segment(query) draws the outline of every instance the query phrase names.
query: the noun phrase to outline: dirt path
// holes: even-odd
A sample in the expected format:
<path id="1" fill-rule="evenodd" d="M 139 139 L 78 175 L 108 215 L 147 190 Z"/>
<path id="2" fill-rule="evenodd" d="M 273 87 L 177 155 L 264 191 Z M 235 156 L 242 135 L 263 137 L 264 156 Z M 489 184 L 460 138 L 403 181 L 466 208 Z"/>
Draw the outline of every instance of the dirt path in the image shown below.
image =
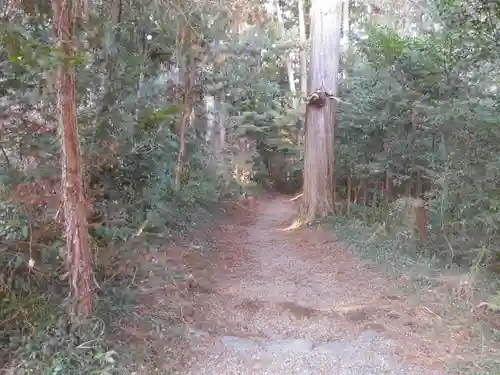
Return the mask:
<path id="1" fill-rule="evenodd" d="M 351 253 L 335 244 L 331 234 L 315 229 L 287 232 L 279 231 L 289 222 L 295 211 L 293 205 L 277 198 L 259 203 L 255 221 L 228 224 L 221 228 L 225 236 L 218 242 L 219 254 L 219 266 L 213 271 L 215 289 L 200 292 L 195 300 L 196 317 L 188 323 L 191 358 L 184 373 L 193 375 L 298 374 L 343 374 L 402 374 L 417 375 L 445 374 L 442 370 L 419 367 L 415 364 L 416 350 L 420 359 L 426 348 L 415 349 L 416 344 L 411 337 L 411 323 L 397 310 L 402 300 L 386 285 L 387 281 L 367 264 L 355 259 Z"/>

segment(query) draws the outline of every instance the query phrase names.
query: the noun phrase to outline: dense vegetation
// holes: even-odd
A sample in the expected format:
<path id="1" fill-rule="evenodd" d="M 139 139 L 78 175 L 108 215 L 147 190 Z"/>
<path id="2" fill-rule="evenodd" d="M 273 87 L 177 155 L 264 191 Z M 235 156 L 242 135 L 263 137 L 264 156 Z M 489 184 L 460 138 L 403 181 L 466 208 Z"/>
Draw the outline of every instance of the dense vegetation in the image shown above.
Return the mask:
<path id="1" fill-rule="evenodd" d="M 302 81 L 300 52 L 308 51 L 310 43 L 299 43 L 298 2 L 282 1 L 273 10 L 259 2 L 141 1 L 84 2 L 74 5 L 73 54 L 69 62 L 76 70 L 76 104 L 88 222 L 96 282 L 100 285 L 94 310 L 100 320 L 92 320 L 93 331 L 74 324 L 67 330 L 65 315 L 68 290 L 64 223 L 61 212 L 61 151 L 56 103 L 58 83 L 56 69 L 69 59 L 53 35 L 53 9 L 43 1 L 6 1 L 0 11 L 0 145 L 1 265 L 0 296 L 1 362 L 21 373 L 75 373 L 116 367 L 113 353 L 102 339 L 86 354 L 70 349 L 103 334 L 112 298 L 135 272 L 129 256 L 139 245 L 166 240 L 168 234 L 188 229 L 190 223 L 198 221 L 223 202 L 254 191 L 258 184 L 288 193 L 300 191 L 303 156 L 304 91 L 295 89 L 295 81 Z M 418 232 L 417 248 L 449 264 L 479 267 L 482 272 L 493 272 L 500 252 L 500 198 L 498 192 L 500 171 L 499 64 L 500 5 L 494 2 L 424 1 L 381 2 L 377 7 L 348 1 L 349 17 L 343 16 L 343 49 L 335 128 L 335 153 L 334 164 L 336 215 L 362 219 L 368 224 L 381 224 L 389 233 Z M 309 37 L 309 17 L 305 17 L 305 36 Z M 424 210 L 407 210 L 424 203 Z"/>
<path id="2" fill-rule="evenodd" d="M 433 251 L 463 265 L 469 265 L 474 261 L 494 261 L 498 253 L 497 173 L 498 120 L 495 114 L 498 104 L 498 95 L 495 77 L 498 59 L 495 21 L 499 9 L 478 3 L 471 6 L 456 2 L 428 3 L 429 15 L 419 15 L 418 31 L 412 34 L 374 25 L 368 26 L 369 38 L 358 42 L 361 54 L 351 54 L 352 63 L 346 66 L 347 79 L 345 83 L 339 123 L 339 146 L 336 171 L 349 180 L 353 190 L 350 196 L 373 194 L 372 199 L 382 204 L 404 196 L 424 198 L 429 209 L 426 224 Z"/>

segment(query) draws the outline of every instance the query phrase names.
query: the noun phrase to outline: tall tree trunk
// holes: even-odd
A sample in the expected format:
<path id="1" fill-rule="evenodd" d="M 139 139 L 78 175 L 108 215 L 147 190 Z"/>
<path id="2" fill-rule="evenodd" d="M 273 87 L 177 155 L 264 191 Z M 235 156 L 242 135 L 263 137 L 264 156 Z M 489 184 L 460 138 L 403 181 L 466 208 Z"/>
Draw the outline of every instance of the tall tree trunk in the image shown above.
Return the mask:
<path id="1" fill-rule="evenodd" d="M 316 217 L 325 217 L 334 212 L 333 192 L 334 182 L 334 173 L 333 169 L 334 157 L 334 138 L 336 99 L 338 88 L 338 82 L 342 13 L 342 0 L 332 0 L 328 2 L 320 0 L 313 0 L 312 6 L 311 35 L 312 44 L 311 63 L 309 73 L 312 93 L 309 94 L 306 111 L 306 128 L 304 174 L 304 190 L 302 210 L 302 215 L 305 222 L 311 221 Z"/>
<path id="2" fill-rule="evenodd" d="M 225 110 L 223 106 L 223 102 L 217 99 L 216 104 L 217 112 L 218 140 L 218 147 L 221 152 L 225 147 L 226 143 L 226 119 Z"/>
<path id="3" fill-rule="evenodd" d="M 112 0 L 111 13 L 111 21 L 113 26 L 115 26 L 120 23 L 122 11 L 122 0 Z"/>
<path id="4" fill-rule="evenodd" d="M 215 129 L 215 99 L 213 95 L 208 95 L 204 97 L 205 101 L 206 123 L 205 141 L 210 147 L 212 151 L 215 151 L 214 139 Z"/>
<path id="5" fill-rule="evenodd" d="M 179 144 L 180 146 L 176 166 L 174 186 L 177 191 L 181 188 L 183 168 L 186 148 L 186 131 L 191 123 L 193 122 L 194 112 L 193 87 L 194 85 L 194 73 L 191 67 L 187 66 L 188 71 L 184 75 L 184 80 L 185 84 L 184 88 L 182 110 L 181 118 L 177 128 L 176 134 L 179 138 Z"/>
<path id="6" fill-rule="evenodd" d="M 296 88 L 295 84 L 294 71 L 291 59 L 288 52 L 285 60 L 289 83 L 290 91 L 293 96 L 293 107 L 295 108 L 297 107 L 296 98 Z M 276 11 L 281 37 L 283 40 L 286 36 L 286 35 L 283 17 L 280 5 L 279 6 L 279 1 L 275 1 Z"/>
<path id="7" fill-rule="evenodd" d="M 301 100 L 305 100 L 307 96 L 308 85 L 307 66 L 307 48 L 306 50 L 307 42 L 306 34 L 305 13 L 305 9 L 304 0 L 298 0 L 299 28 L 299 38 L 300 50 L 299 54 L 300 58 L 300 76 L 301 96 Z M 299 118 L 299 125 L 297 142 L 299 150 L 299 160 L 303 160 L 304 154 L 304 140 L 305 122 L 303 118 Z"/>
<path id="8" fill-rule="evenodd" d="M 71 3 L 66 0 L 52 0 L 53 20 L 53 33 L 60 45 L 65 57 L 58 69 L 58 74 L 56 83 L 57 97 L 57 108 L 62 149 L 61 167 L 62 171 L 62 190 L 67 251 L 66 262 L 70 285 L 70 295 L 73 301 L 71 313 L 87 316 L 92 313 L 92 298 L 93 286 L 92 265 L 93 257 L 89 242 L 86 207 L 84 195 L 80 150 L 76 114 L 76 94 L 75 71 L 71 58 L 73 54 L 72 41 L 75 9 L 71 9 Z"/>
<path id="9" fill-rule="evenodd" d="M 304 0 L 298 0 L 299 25 L 299 30 L 300 52 L 300 72 L 301 96 L 305 99 L 307 95 L 307 58 L 306 45 L 307 41 L 306 37 L 305 14 L 304 4 Z"/>
<path id="10" fill-rule="evenodd" d="M 347 184 L 347 198 L 346 215 L 349 219 L 351 215 L 352 193 L 352 171 L 350 167 L 349 170 Z"/>
<path id="11" fill-rule="evenodd" d="M 193 38 L 191 31 L 184 21 L 181 21 L 180 36 L 180 47 L 181 52 L 185 57 L 181 60 L 181 64 L 180 68 L 183 85 L 182 92 L 182 111 L 180 121 L 174 127 L 174 132 L 179 138 L 179 142 L 180 146 L 176 166 L 174 185 L 176 190 L 180 190 L 181 186 L 186 144 L 185 136 L 186 130 L 192 121 L 194 114 L 194 102 L 193 93 L 195 82 L 196 68 L 192 52 L 187 47 L 191 45 Z"/>

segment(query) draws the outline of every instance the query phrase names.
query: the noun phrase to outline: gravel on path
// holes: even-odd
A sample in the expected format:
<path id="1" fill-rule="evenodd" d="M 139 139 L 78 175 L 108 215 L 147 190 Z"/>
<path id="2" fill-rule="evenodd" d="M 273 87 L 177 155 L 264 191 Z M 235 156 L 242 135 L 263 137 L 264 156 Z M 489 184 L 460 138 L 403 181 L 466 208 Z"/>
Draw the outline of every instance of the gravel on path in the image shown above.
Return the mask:
<path id="1" fill-rule="evenodd" d="M 282 230 L 295 214 L 294 206 L 279 199 L 259 203 L 256 221 L 226 228 L 227 236 L 219 242 L 219 252 L 232 260 L 216 274 L 216 290 L 194 307 L 203 312 L 204 321 L 190 324 L 189 335 L 192 357 L 187 369 L 182 373 L 186 375 L 304 375 L 308 374 L 341 375 L 443 375 L 444 371 L 416 366 L 407 358 L 404 339 L 394 340 L 386 323 L 388 315 L 398 316 L 391 309 L 391 297 L 387 293 L 387 280 L 333 241 L 331 235 L 314 228 L 288 232 Z"/>

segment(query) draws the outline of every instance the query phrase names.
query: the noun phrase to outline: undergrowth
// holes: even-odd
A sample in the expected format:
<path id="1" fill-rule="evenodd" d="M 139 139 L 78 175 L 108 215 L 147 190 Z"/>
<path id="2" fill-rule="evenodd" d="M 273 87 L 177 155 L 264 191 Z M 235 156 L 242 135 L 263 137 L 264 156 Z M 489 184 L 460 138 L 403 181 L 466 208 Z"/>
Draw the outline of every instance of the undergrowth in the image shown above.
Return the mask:
<path id="1" fill-rule="evenodd" d="M 409 233 L 388 231 L 383 223 L 382 209 L 370 208 L 366 210 L 357 206 L 350 219 L 342 216 L 336 217 L 331 223 L 335 231 L 337 240 L 347 245 L 363 258 L 375 262 L 388 277 L 396 281 L 397 287 L 407 298 L 416 299 L 423 305 L 438 306 L 440 318 L 450 332 L 457 335 L 470 330 L 470 336 L 460 349 L 470 355 L 466 357 L 457 356 L 453 362 L 447 364 L 449 374 L 467 374 L 500 375 L 500 320 L 495 306 L 491 308 L 484 306 L 499 289 L 500 281 L 497 275 L 485 272 L 485 265 L 480 263 L 480 259 L 466 267 L 457 266 L 438 254 L 433 249 L 433 244 L 422 245 L 412 239 Z"/>
<path id="2" fill-rule="evenodd" d="M 147 304 L 144 300 L 144 290 L 176 284 L 175 280 L 186 277 L 176 265 L 158 262 L 166 245 L 178 238 L 182 239 L 190 229 L 201 229 L 225 214 L 221 204 L 223 200 L 231 200 L 236 194 L 233 187 L 223 197 L 211 186 L 203 186 L 212 182 L 199 180 L 192 186 L 186 186 L 179 199 L 164 202 L 163 208 L 168 208 L 161 217 L 152 218 L 139 233 L 135 225 L 131 228 L 114 226 L 90 230 L 96 261 L 95 266 L 96 294 L 93 318 L 85 322 L 67 324 L 67 284 L 64 278 L 63 257 L 57 255 L 64 244 L 58 236 L 52 241 L 53 253 L 46 262 L 37 258 L 35 265 L 30 265 L 31 253 L 17 251 L 11 246 L 3 254 L 3 277 L 0 284 L 0 321 L 1 327 L 0 346 L 0 360 L 4 373 L 11 375 L 31 374 L 38 375 L 102 375 L 128 373 L 142 363 L 148 368 L 147 373 L 151 373 L 151 362 L 165 359 L 165 353 L 179 345 L 183 335 L 177 300 L 173 299 L 168 306 L 162 306 L 156 311 L 146 308 Z M 158 349 L 156 344 L 137 336 L 130 330 L 145 325 L 159 336 L 168 347 Z M 198 252 L 209 250 L 211 244 L 201 243 L 192 247 L 191 251 Z M 22 229 L 10 228 L 12 233 L 22 233 Z"/>
<path id="3" fill-rule="evenodd" d="M 116 352 L 110 348 L 105 339 L 106 328 L 103 321 L 98 319 L 79 325 L 73 324 L 70 330 L 66 329 L 62 319 L 38 328 L 18 351 L 18 358 L 7 372 L 9 374 L 48 374 L 52 375 L 59 374 L 71 375 L 82 374 L 93 374 L 106 375 L 116 373 Z"/>

